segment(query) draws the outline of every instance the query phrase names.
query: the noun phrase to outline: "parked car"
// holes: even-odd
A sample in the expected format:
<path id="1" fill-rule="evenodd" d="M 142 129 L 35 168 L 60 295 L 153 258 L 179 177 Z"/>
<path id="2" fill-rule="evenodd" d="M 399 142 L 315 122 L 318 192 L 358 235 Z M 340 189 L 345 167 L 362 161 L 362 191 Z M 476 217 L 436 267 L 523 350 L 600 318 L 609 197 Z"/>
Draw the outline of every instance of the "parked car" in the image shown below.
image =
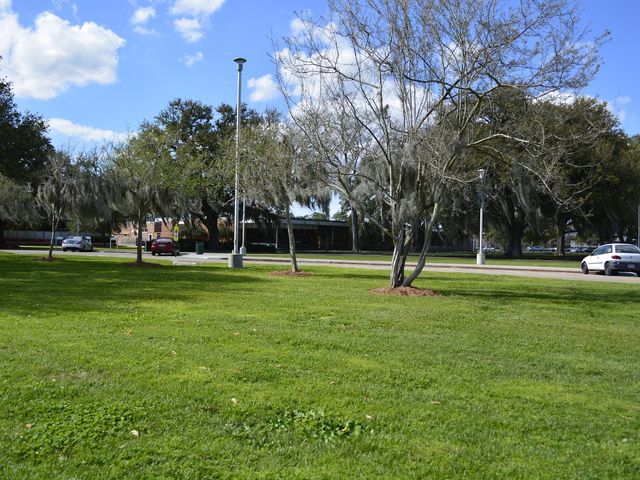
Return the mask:
<path id="1" fill-rule="evenodd" d="M 66 251 L 70 250 L 75 251 L 93 251 L 91 237 L 85 236 L 74 236 L 65 238 L 62 242 L 62 250 L 66 252 Z"/>
<path id="2" fill-rule="evenodd" d="M 176 255 L 180 255 L 179 245 L 170 238 L 158 238 L 152 242 L 151 247 L 151 254 L 154 255 L 168 254 L 176 256 Z"/>
<path id="3" fill-rule="evenodd" d="M 582 273 L 587 274 L 591 271 L 598 271 L 603 272 L 607 275 L 616 275 L 620 272 L 635 272 L 640 278 L 640 248 L 631 244 L 614 243 L 602 245 L 596 248 L 591 255 L 584 258 L 581 263 Z"/>

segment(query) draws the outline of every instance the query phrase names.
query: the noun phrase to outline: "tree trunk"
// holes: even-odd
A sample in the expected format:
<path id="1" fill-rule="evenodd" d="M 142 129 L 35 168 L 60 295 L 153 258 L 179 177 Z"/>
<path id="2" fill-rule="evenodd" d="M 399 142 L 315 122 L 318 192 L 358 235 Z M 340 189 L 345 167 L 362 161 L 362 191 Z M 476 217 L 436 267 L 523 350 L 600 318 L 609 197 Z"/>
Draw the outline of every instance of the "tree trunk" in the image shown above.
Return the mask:
<path id="1" fill-rule="evenodd" d="M 557 225 L 556 238 L 556 256 L 564 256 L 566 247 L 565 240 L 565 228 Z"/>
<path id="2" fill-rule="evenodd" d="M 351 203 L 351 223 L 352 245 L 352 253 L 359 253 L 360 249 L 359 241 L 358 218 L 357 210 L 355 203 Z"/>
<path id="3" fill-rule="evenodd" d="M 423 243 L 419 258 L 416 266 L 411 274 L 403 281 L 403 286 L 410 287 L 412 283 L 421 273 L 426 263 L 426 258 L 430 244 L 432 232 L 432 228 L 439 213 L 440 206 L 439 203 L 435 203 L 432 212 L 430 220 L 426 223 L 425 227 Z"/>
<path id="4" fill-rule="evenodd" d="M 295 240 L 290 210 L 290 206 L 287 204 L 285 211 L 287 226 L 289 245 L 290 256 L 291 262 L 291 272 L 299 272 L 297 261 L 296 253 Z"/>
<path id="5" fill-rule="evenodd" d="M 142 223 L 144 220 L 143 216 L 139 214 L 138 218 L 137 241 L 136 264 L 140 265 L 143 263 L 142 254 Z"/>
<path id="6" fill-rule="evenodd" d="M 5 246 L 4 229 L 6 228 L 7 224 L 7 223 L 1 220 L 0 221 L 0 248 L 4 247 Z"/>
<path id="7" fill-rule="evenodd" d="M 515 225 L 507 225 L 507 248 L 505 252 L 505 256 L 509 258 L 518 258 L 522 256 L 522 237 L 526 226 L 520 223 L 516 223 Z"/>
<path id="8" fill-rule="evenodd" d="M 407 257 L 412 238 L 412 234 L 407 234 L 407 227 L 402 226 L 399 232 L 394 245 L 394 249 L 391 266 L 390 281 L 390 286 L 393 288 L 397 288 L 403 286 L 405 279 L 405 273 L 404 271 Z"/>
<path id="9" fill-rule="evenodd" d="M 217 251 L 219 248 L 219 235 L 218 226 L 219 212 L 211 207 L 205 202 L 203 202 L 202 210 L 204 214 L 205 225 L 207 229 L 208 233 L 209 241 L 208 251 Z"/>
<path id="10" fill-rule="evenodd" d="M 56 219 L 55 218 L 52 222 L 51 227 L 51 233 L 49 250 L 48 254 L 48 258 L 50 261 L 53 257 L 53 250 L 55 239 L 55 232 L 57 229 L 57 223 L 58 223 Z"/>
<path id="11" fill-rule="evenodd" d="M 219 238 L 218 223 L 219 215 L 216 211 L 209 216 L 205 217 L 207 218 L 206 226 L 209 233 L 209 251 L 215 251 L 219 250 Z"/>

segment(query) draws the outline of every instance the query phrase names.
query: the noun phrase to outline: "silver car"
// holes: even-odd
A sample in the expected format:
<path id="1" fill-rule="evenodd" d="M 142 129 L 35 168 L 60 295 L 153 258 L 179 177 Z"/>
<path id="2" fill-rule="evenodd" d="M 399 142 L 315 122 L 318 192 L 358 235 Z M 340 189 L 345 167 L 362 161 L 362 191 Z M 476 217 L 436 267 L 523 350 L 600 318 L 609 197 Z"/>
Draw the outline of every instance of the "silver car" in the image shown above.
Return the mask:
<path id="1" fill-rule="evenodd" d="M 83 236 L 66 237 L 62 243 L 62 250 L 66 252 L 66 251 L 70 250 L 75 251 L 93 251 L 91 237 Z"/>

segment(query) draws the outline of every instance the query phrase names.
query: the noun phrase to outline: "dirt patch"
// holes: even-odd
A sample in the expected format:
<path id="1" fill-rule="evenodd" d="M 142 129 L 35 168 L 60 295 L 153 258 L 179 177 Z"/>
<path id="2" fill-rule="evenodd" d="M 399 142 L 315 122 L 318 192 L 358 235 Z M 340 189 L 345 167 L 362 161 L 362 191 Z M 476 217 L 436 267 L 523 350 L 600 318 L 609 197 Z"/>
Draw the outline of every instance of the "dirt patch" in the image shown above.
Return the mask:
<path id="1" fill-rule="evenodd" d="M 303 277 L 313 275 L 309 272 L 299 271 L 300 272 L 286 271 L 273 271 L 269 273 L 269 275 L 274 276 L 295 277 Z"/>
<path id="2" fill-rule="evenodd" d="M 140 264 L 135 262 L 129 262 L 125 263 L 120 264 L 125 267 L 129 267 L 148 268 L 162 268 L 164 265 L 156 263 L 144 262 Z"/>
<path id="3" fill-rule="evenodd" d="M 373 293 L 381 295 L 406 296 L 428 296 L 426 297 L 440 296 L 440 293 L 432 290 L 427 289 L 423 289 L 412 287 L 399 287 L 395 288 L 389 287 L 385 287 L 383 288 L 379 288 L 372 290 Z"/>

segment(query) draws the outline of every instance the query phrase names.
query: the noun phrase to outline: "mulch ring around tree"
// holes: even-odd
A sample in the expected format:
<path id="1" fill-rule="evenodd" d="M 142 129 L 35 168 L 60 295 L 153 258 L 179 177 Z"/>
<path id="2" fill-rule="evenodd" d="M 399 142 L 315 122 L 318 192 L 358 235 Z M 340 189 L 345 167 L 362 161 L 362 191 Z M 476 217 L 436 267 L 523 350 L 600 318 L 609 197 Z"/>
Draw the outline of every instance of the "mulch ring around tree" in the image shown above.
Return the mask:
<path id="1" fill-rule="evenodd" d="M 424 289 L 412 287 L 399 287 L 395 288 L 389 287 L 385 287 L 383 288 L 378 288 L 371 291 L 374 293 L 380 295 L 405 296 L 425 296 L 432 297 L 441 295 L 440 293 L 433 290 L 428 289 Z"/>
<path id="2" fill-rule="evenodd" d="M 269 275 L 274 276 L 296 277 L 303 277 L 312 275 L 312 273 L 310 272 L 300 271 L 296 272 L 290 271 L 273 271 L 269 273 Z"/>

